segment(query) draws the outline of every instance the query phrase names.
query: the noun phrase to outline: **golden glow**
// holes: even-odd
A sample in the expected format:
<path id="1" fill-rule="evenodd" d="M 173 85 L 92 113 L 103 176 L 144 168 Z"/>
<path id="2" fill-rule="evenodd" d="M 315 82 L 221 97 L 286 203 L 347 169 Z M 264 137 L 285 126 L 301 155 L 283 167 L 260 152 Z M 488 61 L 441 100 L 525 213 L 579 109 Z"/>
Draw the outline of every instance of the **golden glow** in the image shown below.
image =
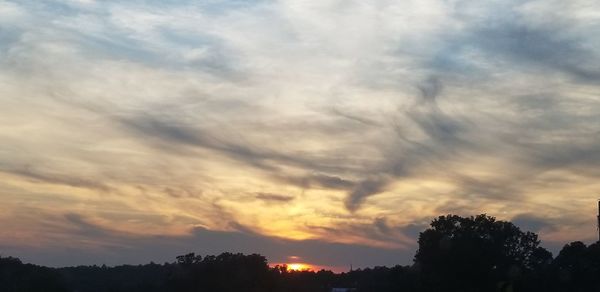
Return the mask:
<path id="1" fill-rule="evenodd" d="M 291 263 L 287 264 L 287 270 L 298 271 L 306 271 L 313 270 L 312 266 L 309 265 L 304 263 Z"/>

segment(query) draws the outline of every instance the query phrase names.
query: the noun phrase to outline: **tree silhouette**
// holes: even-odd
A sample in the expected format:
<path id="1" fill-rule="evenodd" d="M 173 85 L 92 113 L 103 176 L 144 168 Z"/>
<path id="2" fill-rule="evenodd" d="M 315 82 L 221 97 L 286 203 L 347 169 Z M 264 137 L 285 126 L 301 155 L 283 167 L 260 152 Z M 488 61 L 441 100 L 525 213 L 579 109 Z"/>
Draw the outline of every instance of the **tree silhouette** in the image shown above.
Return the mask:
<path id="1" fill-rule="evenodd" d="M 523 276 L 551 262 L 552 258 L 551 254 L 539 246 L 540 242 L 536 234 L 529 232 L 523 232 L 510 222 L 498 221 L 493 217 L 484 214 L 473 217 L 462 217 L 454 215 L 441 216 L 433 221 L 430 228 L 421 233 L 418 240 L 419 248 L 415 256 L 415 264 L 421 271 L 421 282 L 425 291 L 501 291 L 513 289 L 513 286 L 522 284 Z"/>
<path id="2" fill-rule="evenodd" d="M 37 291 L 58 292 L 69 291 L 66 285 L 63 281 L 58 272 L 54 269 L 28 264 L 23 264 L 19 259 L 11 257 L 0 257 L 0 291 L 5 292 L 33 292 Z"/>
<path id="3" fill-rule="evenodd" d="M 248 255 L 228 253 L 223 253 L 217 256 L 208 255 L 203 258 L 192 253 L 177 257 L 177 263 L 173 268 L 168 280 L 168 286 L 173 291 L 266 291 L 272 291 L 271 285 L 274 281 L 270 278 L 271 274 L 266 258 L 256 254 Z"/>
<path id="4" fill-rule="evenodd" d="M 564 246 L 556 258 L 553 263 L 553 273 L 557 276 L 552 279 L 558 282 L 556 286 L 559 291 L 600 291 L 600 243 L 595 243 L 586 247 L 585 244 L 579 241 L 575 241 Z"/>

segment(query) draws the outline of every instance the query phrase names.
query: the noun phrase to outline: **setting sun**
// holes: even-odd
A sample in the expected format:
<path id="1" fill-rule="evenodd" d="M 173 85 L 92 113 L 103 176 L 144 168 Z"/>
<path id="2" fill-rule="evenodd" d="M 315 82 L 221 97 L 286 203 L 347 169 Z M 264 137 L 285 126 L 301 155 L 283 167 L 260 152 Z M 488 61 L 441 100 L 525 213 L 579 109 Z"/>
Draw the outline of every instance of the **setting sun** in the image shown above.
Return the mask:
<path id="1" fill-rule="evenodd" d="M 288 263 L 287 266 L 288 270 L 299 271 L 312 270 L 312 266 L 302 263 Z"/>

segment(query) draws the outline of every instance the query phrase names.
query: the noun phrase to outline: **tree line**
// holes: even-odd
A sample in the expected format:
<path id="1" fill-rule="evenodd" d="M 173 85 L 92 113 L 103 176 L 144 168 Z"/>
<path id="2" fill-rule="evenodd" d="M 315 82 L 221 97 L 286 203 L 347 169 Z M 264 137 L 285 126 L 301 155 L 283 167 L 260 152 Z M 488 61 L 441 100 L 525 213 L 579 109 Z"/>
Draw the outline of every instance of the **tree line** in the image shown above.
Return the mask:
<path id="1" fill-rule="evenodd" d="M 237 253 L 203 256 L 192 253 L 176 257 L 174 262 L 162 264 L 126 265 L 113 267 L 99 266 L 84 266 L 60 268 L 51 268 L 22 263 L 19 259 L 11 257 L 0 257 L 0 291 L 13 292 L 37 291 L 52 292 L 74 291 L 83 292 L 159 291 L 186 292 L 198 291 L 295 292 L 329 292 L 334 287 L 354 288 L 358 291 L 388 292 L 411 291 L 436 292 L 469 292 L 492 291 L 506 292 L 525 291 L 593 291 L 600 291 L 600 242 L 588 246 L 578 241 L 565 245 L 556 257 L 541 246 L 537 234 L 522 231 L 514 224 L 485 215 L 466 217 L 447 215 L 433 220 L 429 228 L 420 233 L 417 250 L 412 265 L 360 269 L 344 273 L 334 273 L 330 271 L 295 271 L 283 266 L 270 267 L 265 257 L 257 254 L 246 255 Z"/>

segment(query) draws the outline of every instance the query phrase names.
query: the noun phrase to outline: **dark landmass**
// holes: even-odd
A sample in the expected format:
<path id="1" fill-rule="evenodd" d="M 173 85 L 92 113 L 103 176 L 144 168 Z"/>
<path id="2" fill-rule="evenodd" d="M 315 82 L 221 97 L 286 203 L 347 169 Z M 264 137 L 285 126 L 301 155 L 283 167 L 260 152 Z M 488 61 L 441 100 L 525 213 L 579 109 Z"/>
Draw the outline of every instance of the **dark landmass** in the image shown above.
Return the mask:
<path id="1" fill-rule="evenodd" d="M 512 223 L 484 215 L 465 217 L 449 215 L 441 216 L 432 222 L 430 228 L 421 233 L 418 240 L 419 248 L 411 266 L 377 267 L 357 270 L 337 274 L 330 271 L 293 271 L 284 266 L 269 267 L 266 258 L 257 254 L 250 255 L 225 253 L 215 256 L 202 256 L 192 253 L 177 257 L 174 262 L 165 264 L 127 265 L 113 267 L 99 266 L 84 266 L 60 268 L 51 268 L 22 263 L 18 258 L 0 257 L 0 292 L 38 291 L 49 292 L 75 291 L 80 292 L 170 291 L 174 292 L 203 291 L 216 292 L 225 291 L 268 292 L 311 292 L 330 291 L 335 287 L 353 288 L 357 291 L 385 292 L 390 291 L 448 291 L 452 292 L 465 291 L 570 291 L 600 291 L 600 243 L 595 243 L 589 246 L 577 241 L 565 245 L 556 257 L 539 245 L 538 236 L 534 233 L 522 231 Z"/>

